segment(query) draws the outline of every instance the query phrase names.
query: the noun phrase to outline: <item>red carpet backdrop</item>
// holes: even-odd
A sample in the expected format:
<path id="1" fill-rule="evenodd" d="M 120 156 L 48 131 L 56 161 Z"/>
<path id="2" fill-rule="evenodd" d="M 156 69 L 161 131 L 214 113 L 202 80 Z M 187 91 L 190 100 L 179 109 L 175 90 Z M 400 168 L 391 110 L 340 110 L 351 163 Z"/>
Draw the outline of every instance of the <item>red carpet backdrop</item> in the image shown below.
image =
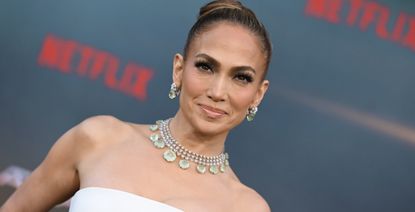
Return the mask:
<path id="1" fill-rule="evenodd" d="M 415 1 L 407 0 L 280 0 L 242 1 L 253 9 L 268 28 L 273 43 L 274 53 L 269 72 L 270 88 L 254 122 L 244 123 L 232 132 L 226 144 L 232 166 L 243 182 L 257 190 L 269 203 L 273 211 L 307 212 L 338 211 L 410 212 L 415 211 L 415 69 Z M 182 51 L 187 33 L 196 18 L 198 8 L 207 1 L 134 1 L 96 0 L 50 1 L 4 0 L 0 4 L 0 171 L 0 203 L 1 205 L 13 190 L 12 186 L 19 183 L 13 176 L 34 169 L 43 159 L 51 146 L 61 134 L 87 117 L 100 114 L 109 114 L 129 122 L 152 123 L 156 120 L 173 116 L 179 103 L 168 99 L 168 91 L 170 87 L 173 55 Z M 132 164 L 132 168 L 140 168 L 140 164 Z"/>

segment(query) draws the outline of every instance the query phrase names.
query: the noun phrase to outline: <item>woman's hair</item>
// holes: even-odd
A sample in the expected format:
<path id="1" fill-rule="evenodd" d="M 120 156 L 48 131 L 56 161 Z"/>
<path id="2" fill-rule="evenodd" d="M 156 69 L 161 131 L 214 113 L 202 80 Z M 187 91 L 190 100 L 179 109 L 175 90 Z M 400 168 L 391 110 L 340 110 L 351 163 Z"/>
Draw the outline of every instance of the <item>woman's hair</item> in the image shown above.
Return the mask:
<path id="1" fill-rule="evenodd" d="M 266 63 L 265 72 L 263 77 L 264 79 L 271 59 L 272 50 L 271 43 L 269 39 L 268 34 L 265 28 L 262 23 L 258 20 L 255 14 L 248 8 L 243 5 L 238 1 L 234 0 L 217 0 L 209 3 L 200 8 L 199 16 L 196 22 L 189 31 L 184 50 L 184 57 L 186 58 L 189 48 L 194 38 L 203 32 L 208 30 L 214 23 L 221 22 L 228 22 L 238 24 L 246 28 L 252 32 L 258 37 L 261 44 L 262 49 L 265 54 L 266 58 Z"/>

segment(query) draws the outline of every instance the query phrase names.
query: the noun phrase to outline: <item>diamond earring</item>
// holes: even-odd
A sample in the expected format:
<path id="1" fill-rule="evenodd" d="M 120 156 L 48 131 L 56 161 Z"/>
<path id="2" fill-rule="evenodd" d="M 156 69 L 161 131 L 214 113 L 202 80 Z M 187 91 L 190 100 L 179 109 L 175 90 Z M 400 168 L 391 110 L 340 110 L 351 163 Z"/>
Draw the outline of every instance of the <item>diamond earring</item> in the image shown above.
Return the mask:
<path id="1" fill-rule="evenodd" d="M 258 110 L 258 107 L 254 106 L 255 107 L 250 107 L 248 110 L 248 112 L 246 116 L 246 119 L 249 121 L 253 121 L 254 118 Z"/>
<path id="2" fill-rule="evenodd" d="M 170 99 L 173 99 L 177 97 L 178 95 L 179 97 L 180 91 L 180 90 L 174 82 L 171 85 L 170 92 L 169 90 L 169 95 L 168 95 Z"/>

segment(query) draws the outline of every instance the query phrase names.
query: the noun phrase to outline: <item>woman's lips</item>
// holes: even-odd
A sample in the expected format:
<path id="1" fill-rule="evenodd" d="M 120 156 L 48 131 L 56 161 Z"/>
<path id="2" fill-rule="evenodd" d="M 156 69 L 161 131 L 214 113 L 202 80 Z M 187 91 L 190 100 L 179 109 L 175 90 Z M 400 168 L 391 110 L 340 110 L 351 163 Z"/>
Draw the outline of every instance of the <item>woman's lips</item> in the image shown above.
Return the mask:
<path id="1" fill-rule="evenodd" d="M 208 117 L 213 118 L 219 118 L 227 114 L 225 111 L 217 108 L 211 107 L 206 105 L 200 104 L 201 109 L 203 110 Z"/>

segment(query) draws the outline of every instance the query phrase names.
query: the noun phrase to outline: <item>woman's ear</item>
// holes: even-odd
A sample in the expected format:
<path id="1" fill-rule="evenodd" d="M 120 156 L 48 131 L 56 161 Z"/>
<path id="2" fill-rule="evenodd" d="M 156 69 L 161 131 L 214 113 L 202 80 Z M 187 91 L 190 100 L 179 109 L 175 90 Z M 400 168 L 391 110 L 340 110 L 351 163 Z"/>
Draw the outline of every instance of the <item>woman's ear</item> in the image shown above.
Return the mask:
<path id="1" fill-rule="evenodd" d="M 173 81 L 179 88 L 181 86 L 182 76 L 184 69 L 184 59 L 182 55 L 178 53 L 176 54 L 175 54 L 173 62 L 173 71 L 172 75 Z"/>
<path id="2" fill-rule="evenodd" d="M 263 80 L 259 87 L 257 92 L 256 95 L 254 102 L 254 106 L 259 106 L 259 105 L 261 102 L 265 94 L 268 89 L 269 85 L 269 81 L 267 80 Z"/>

